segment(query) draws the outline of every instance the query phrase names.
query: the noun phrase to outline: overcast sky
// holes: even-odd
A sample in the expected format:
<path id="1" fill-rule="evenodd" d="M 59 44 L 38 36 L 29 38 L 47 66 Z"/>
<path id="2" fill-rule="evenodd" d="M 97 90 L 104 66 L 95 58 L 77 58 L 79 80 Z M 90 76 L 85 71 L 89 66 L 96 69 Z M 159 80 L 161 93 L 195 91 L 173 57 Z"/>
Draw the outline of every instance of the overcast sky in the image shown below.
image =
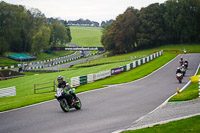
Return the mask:
<path id="1" fill-rule="evenodd" d="M 45 15 L 47 17 L 52 17 L 64 19 L 69 20 L 76 20 L 80 18 L 87 19 L 100 22 L 103 20 L 115 19 L 118 15 L 124 12 L 127 8 L 128 7 L 132 6 L 135 8 L 140 9 L 141 7 L 145 7 L 149 5 L 150 4 L 155 3 L 157 2 L 162 3 L 167 0 L 3 0 L 8 3 L 25 5 L 27 9 L 28 8 L 37 8 L 42 11 Z"/>

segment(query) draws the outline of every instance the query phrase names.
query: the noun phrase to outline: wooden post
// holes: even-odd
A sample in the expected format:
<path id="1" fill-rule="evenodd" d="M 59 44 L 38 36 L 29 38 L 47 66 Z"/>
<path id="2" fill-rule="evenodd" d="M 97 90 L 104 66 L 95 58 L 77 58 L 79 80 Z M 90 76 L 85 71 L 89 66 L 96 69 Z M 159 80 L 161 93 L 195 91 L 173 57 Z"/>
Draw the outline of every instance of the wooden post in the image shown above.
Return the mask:
<path id="1" fill-rule="evenodd" d="M 54 85 L 54 92 L 55 90 L 55 79 L 53 83 Z"/>
<path id="2" fill-rule="evenodd" d="M 36 94 L 36 84 L 34 84 L 34 94 Z"/>

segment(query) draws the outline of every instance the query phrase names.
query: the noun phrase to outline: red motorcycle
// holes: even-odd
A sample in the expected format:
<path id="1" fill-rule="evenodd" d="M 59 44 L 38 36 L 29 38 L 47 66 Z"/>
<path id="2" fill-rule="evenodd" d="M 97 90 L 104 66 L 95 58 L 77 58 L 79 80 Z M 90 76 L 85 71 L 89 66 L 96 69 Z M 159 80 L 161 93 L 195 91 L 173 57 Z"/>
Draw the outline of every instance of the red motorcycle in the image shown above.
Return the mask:
<path id="1" fill-rule="evenodd" d="M 177 72 L 176 77 L 180 84 L 181 82 L 182 84 L 183 74 L 182 73 L 178 73 Z"/>

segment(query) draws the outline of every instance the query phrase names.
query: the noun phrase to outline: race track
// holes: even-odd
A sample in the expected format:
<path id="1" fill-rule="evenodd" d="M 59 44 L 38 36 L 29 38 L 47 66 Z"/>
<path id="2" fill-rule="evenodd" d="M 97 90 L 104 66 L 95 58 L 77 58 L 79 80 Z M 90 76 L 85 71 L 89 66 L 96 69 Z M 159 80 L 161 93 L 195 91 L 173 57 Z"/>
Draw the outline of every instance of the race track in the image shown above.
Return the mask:
<path id="1" fill-rule="evenodd" d="M 72 110 L 67 113 L 63 113 L 59 106 L 58 101 L 53 101 L 22 109 L 4 113 L 0 113 L 0 133 L 68 133 L 109 133 L 116 130 L 125 128 L 127 127 L 136 120 L 141 117 L 153 110 L 165 101 L 169 97 L 176 92 L 177 87 L 181 88 L 189 81 L 189 77 L 195 74 L 197 68 L 200 62 L 200 54 L 188 54 L 183 56 L 183 58 L 187 58 L 189 62 L 189 66 L 186 75 L 183 80 L 183 84 L 179 84 L 176 78 L 175 73 L 176 69 L 179 65 L 178 61 L 180 56 L 176 58 L 164 67 L 147 77 L 143 79 L 137 81 L 119 85 L 109 87 L 95 91 L 88 92 L 84 93 L 78 95 L 82 101 L 83 107 L 81 111 Z"/>

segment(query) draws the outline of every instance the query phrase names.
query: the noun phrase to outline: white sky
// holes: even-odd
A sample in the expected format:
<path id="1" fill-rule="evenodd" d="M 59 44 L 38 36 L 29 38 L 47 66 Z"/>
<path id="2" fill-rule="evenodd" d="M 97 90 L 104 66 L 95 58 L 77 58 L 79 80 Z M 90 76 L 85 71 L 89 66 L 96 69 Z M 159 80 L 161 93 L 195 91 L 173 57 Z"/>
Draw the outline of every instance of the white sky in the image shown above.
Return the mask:
<path id="1" fill-rule="evenodd" d="M 114 19 L 120 14 L 124 12 L 127 8 L 128 7 L 132 6 L 137 9 L 148 6 L 150 4 L 158 2 L 161 3 L 165 2 L 167 0 L 3 0 L 8 3 L 24 5 L 28 8 L 37 8 L 42 11 L 45 15 L 47 17 L 51 17 L 64 19 L 69 20 L 76 20 L 80 18 L 87 19 L 100 22 L 103 20 L 107 20 Z"/>

